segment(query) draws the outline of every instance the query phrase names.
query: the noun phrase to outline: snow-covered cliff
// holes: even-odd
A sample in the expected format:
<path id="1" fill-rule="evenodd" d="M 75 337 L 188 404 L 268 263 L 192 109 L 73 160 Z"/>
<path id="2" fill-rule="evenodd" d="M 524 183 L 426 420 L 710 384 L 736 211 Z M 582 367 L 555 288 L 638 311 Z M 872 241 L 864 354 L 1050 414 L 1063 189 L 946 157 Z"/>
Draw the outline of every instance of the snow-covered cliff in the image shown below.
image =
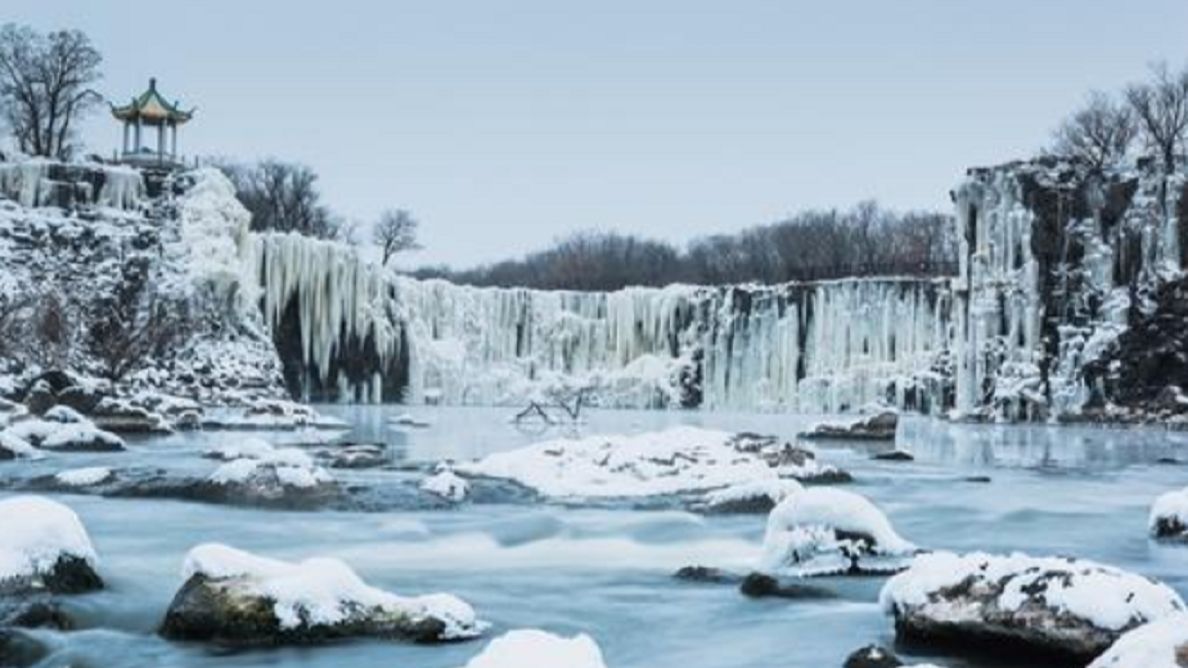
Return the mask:
<path id="1" fill-rule="evenodd" d="M 231 183 L 217 170 L 196 170 L 147 185 L 140 172 L 121 166 L 93 163 L 63 163 L 20 158 L 0 163 L 0 394 L 20 393 L 30 379 L 45 371 L 62 369 L 134 392 L 141 390 L 161 391 L 213 401 L 233 400 L 238 396 L 274 396 L 283 393 L 279 360 L 256 307 L 257 283 L 246 262 L 249 215 L 237 200 Z"/>

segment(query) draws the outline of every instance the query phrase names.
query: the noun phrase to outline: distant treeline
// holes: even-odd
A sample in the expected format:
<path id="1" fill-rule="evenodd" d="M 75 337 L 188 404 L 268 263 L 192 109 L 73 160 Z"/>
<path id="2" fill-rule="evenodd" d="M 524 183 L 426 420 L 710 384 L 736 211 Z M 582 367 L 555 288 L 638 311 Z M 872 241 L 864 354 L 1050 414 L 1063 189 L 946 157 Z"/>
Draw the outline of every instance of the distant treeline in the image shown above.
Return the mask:
<path id="1" fill-rule="evenodd" d="M 899 213 L 882 208 L 874 202 L 865 202 L 847 211 L 807 211 L 781 222 L 748 229 L 736 234 L 718 235 L 693 240 L 685 250 L 664 242 L 611 232 L 583 232 L 556 241 L 551 247 L 517 260 L 504 261 L 467 270 L 453 270 L 442 266 L 422 268 L 411 273 L 418 278 L 442 278 L 469 285 L 581 290 L 613 290 L 633 285 L 658 286 L 674 283 L 713 284 L 755 282 L 770 283 L 893 274 L 923 276 L 943 275 L 955 272 L 955 230 L 949 215 L 933 212 Z"/>

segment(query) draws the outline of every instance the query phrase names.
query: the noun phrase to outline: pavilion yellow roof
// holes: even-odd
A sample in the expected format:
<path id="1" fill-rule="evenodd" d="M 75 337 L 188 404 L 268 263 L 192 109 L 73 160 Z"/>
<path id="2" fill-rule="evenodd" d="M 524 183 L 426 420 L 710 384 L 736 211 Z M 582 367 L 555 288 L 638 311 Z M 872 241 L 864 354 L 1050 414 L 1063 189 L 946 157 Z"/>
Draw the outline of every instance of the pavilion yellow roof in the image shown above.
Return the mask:
<path id="1" fill-rule="evenodd" d="M 149 84 L 149 88 L 142 94 L 133 98 L 129 104 L 122 106 L 111 105 L 111 110 L 114 117 L 120 120 L 132 122 L 139 120 L 143 123 L 153 125 L 169 122 L 179 125 L 184 123 L 191 119 L 195 109 L 185 110 L 180 109 L 177 102 L 170 103 L 157 91 L 156 78 L 151 78 Z"/>

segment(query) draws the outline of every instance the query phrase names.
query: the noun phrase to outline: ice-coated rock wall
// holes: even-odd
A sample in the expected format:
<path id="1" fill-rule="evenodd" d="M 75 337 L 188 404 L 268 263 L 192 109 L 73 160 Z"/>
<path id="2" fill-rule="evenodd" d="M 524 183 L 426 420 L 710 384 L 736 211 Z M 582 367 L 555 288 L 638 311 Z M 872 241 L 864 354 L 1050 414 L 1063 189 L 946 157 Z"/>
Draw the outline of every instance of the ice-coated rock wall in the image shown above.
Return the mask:
<path id="1" fill-rule="evenodd" d="M 1012 419 L 1041 419 L 1078 414 L 1088 405 L 1108 400 L 1085 376 L 1085 367 L 1099 359 L 1149 302 L 1158 284 L 1175 277 L 1183 269 L 1182 245 L 1184 174 L 1165 175 L 1144 162 L 1134 169 L 1102 173 L 1073 163 L 1048 158 L 972 171 L 953 193 L 959 228 L 959 277 L 955 283 L 956 363 L 956 409 L 960 414 Z"/>
<path id="2" fill-rule="evenodd" d="M 27 208 L 53 206 L 69 208 L 79 205 L 94 205 L 124 210 L 134 209 L 141 203 L 145 192 L 145 183 L 140 171 L 127 167 L 92 163 L 64 163 L 43 159 L 24 159 L 18 161 L 0 162 L 0 196 L 13 200 Z"/>
<path id="3" fill-rule="evenodd" d="M 263 286 L 263 308 L 286 366 L 291 387 L 306 398 L 360 401 L 396 400 L 466 404 L 518 404 L 555 393 L 583 389 L 600 405 L 627 407 L 693 407 L 831 412 L 855 409 L 876 402 L 938 413 L 951 401 L 947 361 L 952 333 L 947 282 L 894 278 L 764 286 L 632 288 L 606 293 L 467 287 L 438 280 L 420 281 L 386 274 L 345 245 L 282 234 L 254 235 L 254 266 Z"/>

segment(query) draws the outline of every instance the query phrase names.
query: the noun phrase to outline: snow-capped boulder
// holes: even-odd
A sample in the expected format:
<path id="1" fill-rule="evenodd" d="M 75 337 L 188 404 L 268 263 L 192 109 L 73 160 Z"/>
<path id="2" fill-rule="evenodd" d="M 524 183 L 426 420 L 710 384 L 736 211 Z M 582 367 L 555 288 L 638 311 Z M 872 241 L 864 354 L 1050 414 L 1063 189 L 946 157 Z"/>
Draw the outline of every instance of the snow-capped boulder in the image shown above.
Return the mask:
<path id="1" fill-rule="evenodd" d="M 21 458 L 37 458 L 42 455 L 39 451 L 26 441 L 6 429 L 0 429 L 0 461 Z"/>
<path id="2" fill-rule="evenodd" d="M 830 488 L 802 488 L 787 495 L 769 514 L 760 565 L 762 571 L 800 576 L 831 574 L 857 574 L 894 572 L 903 568 L 919 548 L 898 535 L 883 512 L 863 496 L 845 490 Z"/>
<path id="3" fill-rule="evenodd" d="M 546 668 L 606 668 L 600 649 L 593 639 L 583 633 L 567 638 L 536 629 L 523 629 L 511 631 L 491 641 L 481 653 L 469 661 L 463 668 L 526 668 L 531 665 Z"/>
<path id="4" fill-rule="evenodd" d="M 477 637 L 485 627 L 468 604 L 446 593 L 407 598 L 369 586 L 344 562 L 329 558 L 315 558 L 293 563 L 262 557 L 220 544 L 203 544 L 189 551 L 181 573 L 185 581 L 169 606 L 159 631 L 166 639 L 208 641 L 234 645 L 308 644 L 348 637 L 367 636 L 427 642 L 439 642 Z"/>
<path id="5" fill-rule="evenodd" d="M 235 459 L 219 466 L 202 485 L 210 500 L 225 502 L 288 507 L 304 507 L 315 506 L 335 496 L 338 491 L 337 484 L 328 472 L 314 464 L 306 453 L 292 448 L 277 449 L 264 457 Z"/>
<path id="6" fill-rule="evenodd" d="M 113 470 L 106 467 L 84 467 L 57 472 L 54 476 L 55 482 L 66 487 L 87 487 L 97 485 L 111 480 L 114 476 Z"/>
<path id="7" fill-rule="evenodd" d="M 330 468 L 343 469 L 358 469 L 373 468 L 385 465 L 389 461 L 384 444 L 380 443 L 373 444 L 348 444 L 322 449 L 317 452 L 317 459 Z"/>
<path id="8" fill-rule="evenodd" d="M 1039 656 L 1056 655 L 1087 662 L 1103 652 L 1123 634 L 1143 624 L 1184 612 L 1185 604 L 1168 586 L 1123 571 L 1086 560 L 1063 558 L 1038 558 L 1020 554 L 998 556 L 979 553 L 964 555 L 942 552 L 917 556 L 908 570 L 889 579 L 879 597 L 884 610 L 894 617 L 897 636 L 915 642 L 965 646 L 990 644 L 1000 649 Z"/>
<path id="9" fill-rule="evenodd" d="M 45 411 L 42 417 L 44 421 L 66 424 L 74 424 L 87 422 L 87 419 L 78 411 L 68 406 L 58 404 Z"/>
<path id="10" fill-rule="evenodd" d="M 894 441 L 898 424 L 898 416 L 895 412 L 886 411 L 875 415 L 869 418 L 855 421 L 847 424 L 820 424 L 800 435 L 802 438 L 813 439 L 869 440 L 882 441 Z"/>
<path id="11" fill-rule="evenodd" d="M 167 433 L 172 430 L 168 421 L 163 415 L 125 399 L 107 397 L 99 401 L 88 414 L 98 427 L 117 433 Z"/>
<path id="12" fill-rule="evenodd" d="M 1177 613 L 1158 620 L 1142 625 L 1122 635 L 1109 649 L 1090 664 L 1088 668 L 1184 668 L 1188 663 L 1188 613 Z"/>
<path id="13" fill-rule="evenodd" d="M 1188 540 L 1188 488 L 1181 490 L 1168 492 L 1157 498 L 1150 511 L 1148 525 L 1149 531 L 1154 538 L 1165 539 Z"/>
<path id="14" fill-rule="evenodd" d="M 422 490 L 453 502 L 460 502 L 465 499 L 469 491 L 469 484 L 450 469 L 443 469 L 432 476 L 428 477 L 421 482 L 420 486 Z"/>
<path id="15" fill-rule="evenodd" d="M 513 480 L 547 497 L 558 498 L 628 498 L 701 492 L 756 481 L 808 478 L 835 473 L 836 469 L 820 464 L 813 458 L 798 459 L 787 455 L 788 450 L 775 439 L 743 437 L 726 432 L 689 427 L 676 427 L 665 430 L 631 435 L 605 435 L 549 441 L 506 452 L 492 454 L 476 462 L 458 464 L 455 469 L 467 475 Z"/>
<path id="16" fill-rule="evenodd" d="M 17 496 L 0 501 L 0 594 L 17 595 L 47 591 L 55 593 L 75 593 L 101 588 L 103 583 L 95 571 L 97 555 L 84 527 L 76 514 L 65 505 L 41 496 Z"/>
<path id="17" fill-rule="evenodd" d="M 104 452 L 119 451 L 125 449 L 124 441 L 116 435 L 97 428 L 94 424 L 84 418 L 80 421 L 62 422 L 29 417 L 15 422 L 8 428 L 9 433 L 33 445 L 44 449 L 68 452 Z M 72 412 L 71 417 L 82 417 Z"/>

